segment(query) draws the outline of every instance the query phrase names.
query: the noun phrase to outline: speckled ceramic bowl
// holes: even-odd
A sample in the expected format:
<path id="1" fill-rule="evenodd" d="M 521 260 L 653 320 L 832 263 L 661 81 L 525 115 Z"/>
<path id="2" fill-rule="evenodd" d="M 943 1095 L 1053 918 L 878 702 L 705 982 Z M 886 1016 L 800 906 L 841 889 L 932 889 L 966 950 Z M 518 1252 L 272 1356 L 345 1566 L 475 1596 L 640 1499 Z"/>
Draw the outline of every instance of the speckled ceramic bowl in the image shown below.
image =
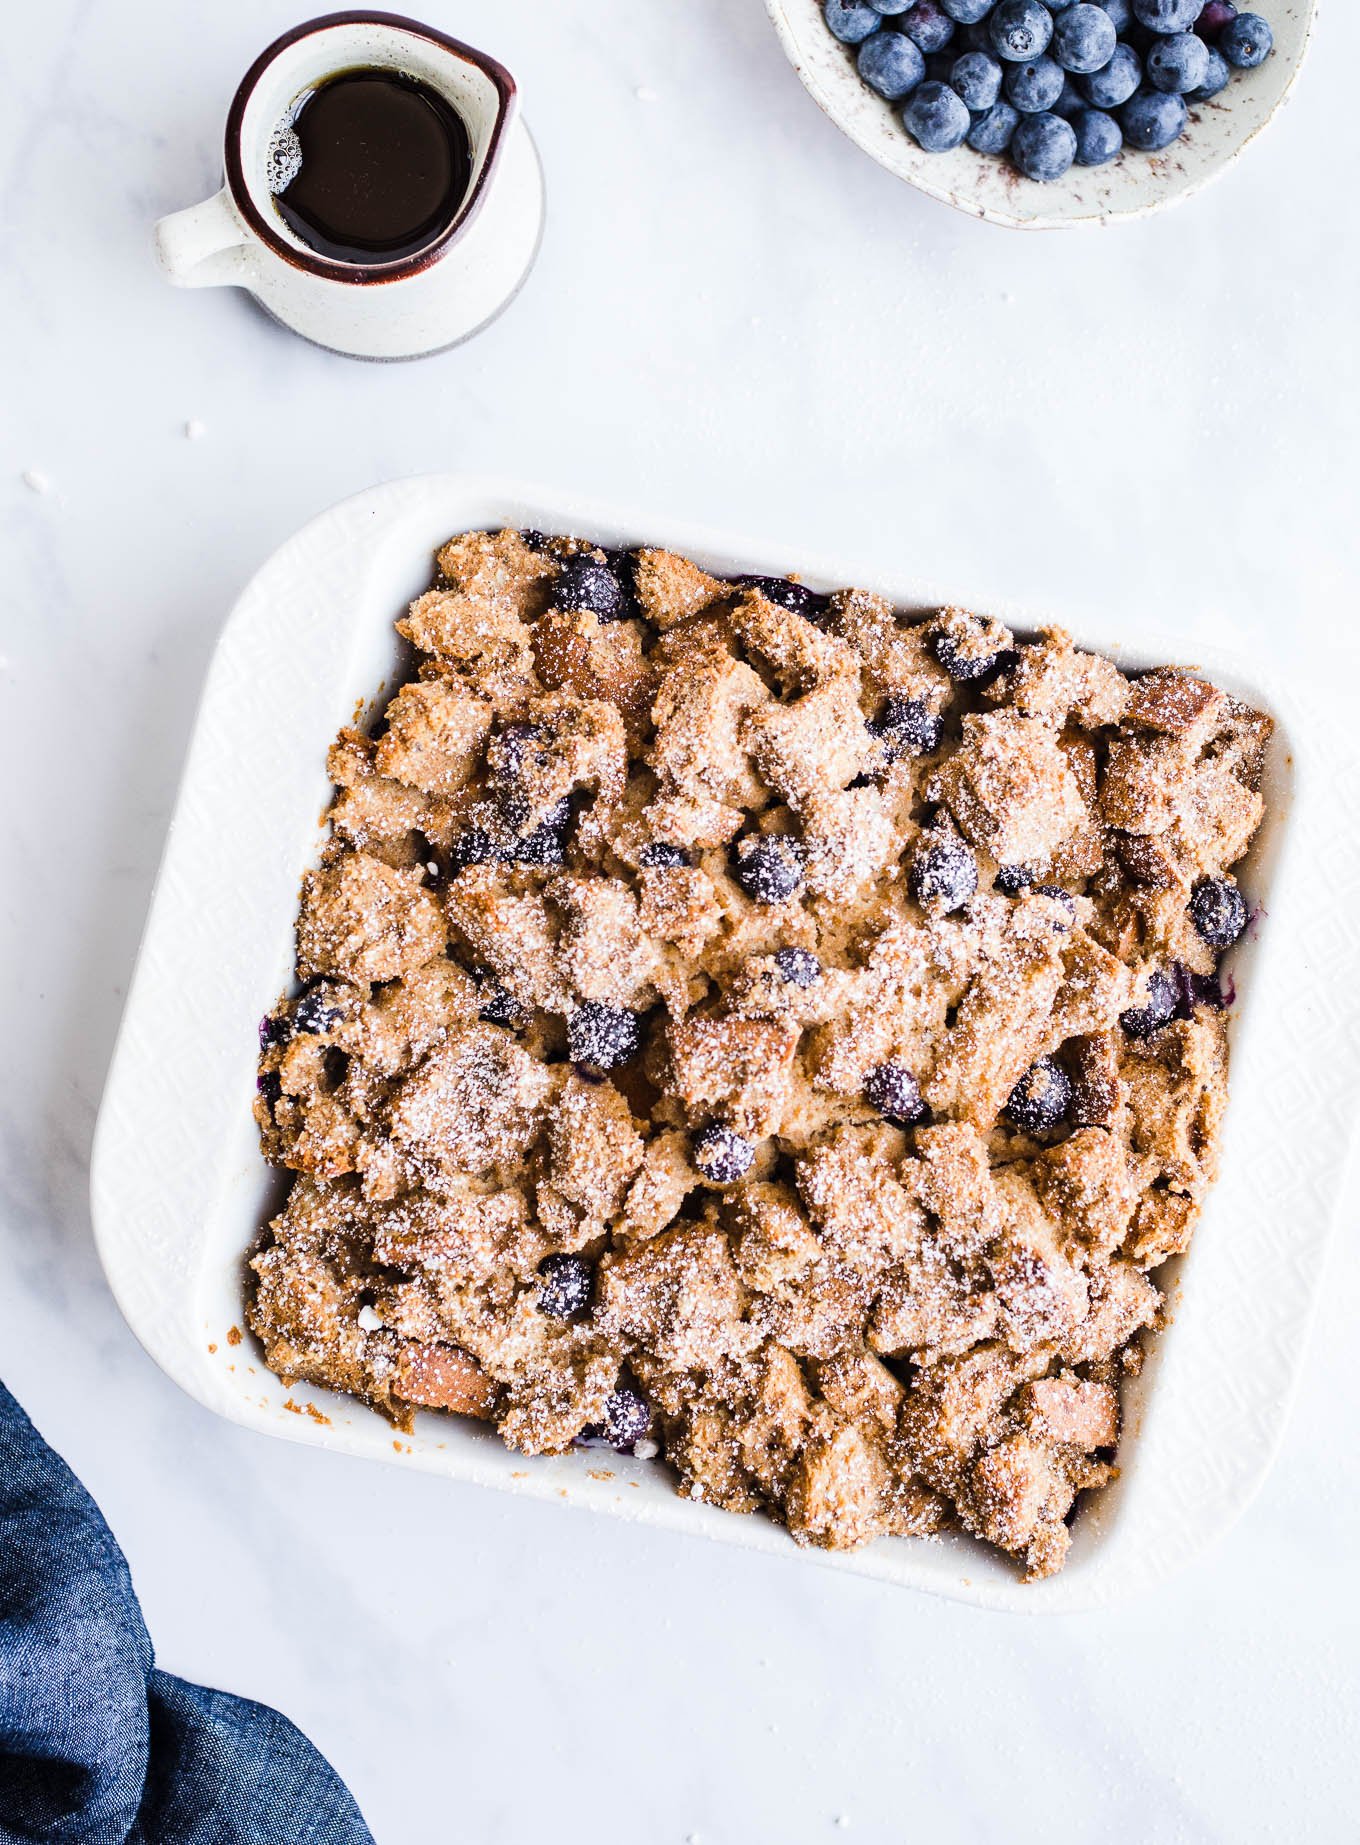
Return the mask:
<path id="1" fill-rule="evenodd" d="M 1193 110 L 1187 132 L 1160 156 L 1128 152 L 1101 168 L 1073 167 L 1063 180 L 1047 184 L 1028 181 L 1006 159 L 977 154 L 965 145 L 947 154 L 925 154 L 903 127 L 898 106 L 884 101 L 862 82 L 855 67 L 853 50 L 836 41 L 825 25 L 820 0 L 766 0 L 767 9 L 787 54 L 809 94 L 847 136 L 886 169 L 932 197 L 991 222 L 1015 228 L 1040 229 L 1109 223 L 1144 216 L 1193 194 L 1233 163 L 1274 117 L 1289 94 L 1305 55 L 1316 12 L 1316 0 L 1257 0 L 1275 33 L 1275 52 L 1255 71 L 1235 72 L 1227 88 L 1211 102 Z"/>

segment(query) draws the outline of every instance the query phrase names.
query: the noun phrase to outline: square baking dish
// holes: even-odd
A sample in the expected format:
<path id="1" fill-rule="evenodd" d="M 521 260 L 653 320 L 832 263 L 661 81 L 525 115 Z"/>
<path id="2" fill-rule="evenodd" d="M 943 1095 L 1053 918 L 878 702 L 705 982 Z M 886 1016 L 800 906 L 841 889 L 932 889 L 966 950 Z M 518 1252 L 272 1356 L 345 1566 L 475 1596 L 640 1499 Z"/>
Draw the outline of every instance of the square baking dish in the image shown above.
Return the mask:
<path id="1" fill-rule="evenodd" d="M 510 526 L 579 532 L 607 545 L 664 544 L 721 573 L 795 571 L 816 587 L 875 588 L 905 611 L 969 601 L 968 585 L 868 580 L 849 562 L 767 553 L 734 539 L 512 483 L 433 475 L 377 487 L 324 513 L 273 554 L 229 615 L 211 664 L 99 1117 L 91 1180 L 99 1256 L 125 1318 L 150 1354 L 190 1395 L 231 1420 L 274 1435 L 772 1552 L 998 1609 L 1041 1612 L 1093 1606 L 1162 1578 L 1224 1531 L 1258 1488 L 1280 1439 L 1321 1280 L 1329 1217 L 1341 1183 L 1360 1076 L 1360 1056 L 1329 998 L 1328 920 L 1312 880 L 1305 909 L 1291 874 L 1323 776 L 1286 696 L 1229 661 L 1151 634 L 1130 645 L 1086 617 L 1070 623 L 1078 642 L 1130 666 L 1191 663 L 1277 720 L 1266 780 L 1267 817 L 1240 878 L 1248 899 L 1267 916 L 1234 953 L 1233 1065 L 1221 1171 L 1189 1255 L 1168 1269 L 1173 1321 L 1126 1394 L 1121 1477 L 1079 1517 L 1067 1566 L 1056 1578 L 1024 1587 L 1012 1566 L 968 1538 L 882 1540 L 856 1553 L 798 1550 L 781 1527 L 680 1498 L 658 1464 L 586 1452 L 530 1460 L 504 1449 L 495 1433 L 463 1419 L 421 1413 L 409 1439 L 357 1402 L 318 1390 L 283 1388 L 239 1331 L 245 1254 L 284 1195 L 285 1179 L 263 1163 L 252 1116 L 258 1020 L 291 981 L 298 882 L 321 848 L 328 744 L 398 665 L 394 620 L 429 583 L 434 547 L 461 529 Z M 1018 610 L 981 596 L 973 604 L 1025 631 L 1062 613 Z"/>

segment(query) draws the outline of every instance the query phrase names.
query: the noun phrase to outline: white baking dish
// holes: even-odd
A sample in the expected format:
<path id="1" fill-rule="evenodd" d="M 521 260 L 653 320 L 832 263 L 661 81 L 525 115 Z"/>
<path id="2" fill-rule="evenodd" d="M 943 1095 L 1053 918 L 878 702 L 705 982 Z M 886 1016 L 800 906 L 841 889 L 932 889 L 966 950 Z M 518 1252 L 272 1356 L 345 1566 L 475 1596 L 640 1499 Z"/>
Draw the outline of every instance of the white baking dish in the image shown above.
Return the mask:
<path id="1" fill-rule="evenodd" d="M 864 583 L 855 562 L 763 554 L 737 540 L 514 485 L 435 475 L 375 488 L 328 511 L 284 545 L 253 580 L 228 620 L 212 662 L 97 1127 L 92 1183 L 95 1232 L 105 1271 L 126 1318 L 150 1354 L 193 1397 L 232 1420 L 277 1435 L 769 1551 L 796 1554 L 788 1535 L 763 1518 L 734 1516 L 678 1497 L 663 1467 L 589 1452 L 532 1461 L 504 1450 L 494 1433 L 463 1420 L 422 1413 L 408 1441 L 360 1404 L 319 1391 L 285 1390 L 239 1337 L 243 1256 L 283 1191 L 260 1157 L 252 1115 L 258 1019 L 290 981 L 299 877 L 317 853 L 329 793 L 324 756 L 336 729 L 373 695 L 398 658 L 392 621 L 429 580 L 433 547 L 462 528 L 508 525 L 582 532 L 608 544 L 665 543 L 722 572 L 796 570 L 816 586 Z M 1342 1174 L 1357 1084 L 1357 1057 L 1320 1050 L 1332 1013 L 1326 989 L 1327 894 L 1308 879 L 1306 912 L 1290 870 L 1320 774 L 1286 699 L 1227 660 L 1200 655 L 1195 663 L 1278 719 L 1268 776 L 1268 818 L 1241 881 L 1269 915 L 1237 954 L 1232 1089 L 1221 1177 L 1178 1281 L 1174 1322 L 1129 1398 L 1122 1478 L 1079 1520 L 1067 1569 L 1050 1581 L 1024 1588 L 1009 1565 L 968 1540 L 885 1541 L 851 1554 L 800 1552 L 832 1567 L 993 1607 L 1036 1612 L 1094 1605 L 1164 1575 L 1222 1532 L 1259 1486 L 1280 1437 L 1321 1277 L 1328 1220 Z M 1083 615 L 1076 638 L 1136 666 L 1178 658 L 1176 643 L 1144 635 L 1128 646 Z M 905 609 L 969 599 L 967 584 L 867 582 Z M 988 609 L 1024 629 L 1045 617 L 992 602 Z"/>

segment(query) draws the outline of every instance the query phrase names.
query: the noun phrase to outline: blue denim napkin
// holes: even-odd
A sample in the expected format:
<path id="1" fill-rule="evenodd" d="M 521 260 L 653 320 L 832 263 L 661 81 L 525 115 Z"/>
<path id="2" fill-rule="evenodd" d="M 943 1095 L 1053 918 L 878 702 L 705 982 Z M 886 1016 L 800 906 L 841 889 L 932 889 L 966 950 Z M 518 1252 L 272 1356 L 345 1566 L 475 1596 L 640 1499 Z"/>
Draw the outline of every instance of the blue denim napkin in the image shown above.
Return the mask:
<path id="1" fill-rule="evenodd" d="M 0 1384 L 0 1845 L 37 1841 L 65 1845 L 374 1845 L 349 1791 L 311 1744 L 288 1720 L 264 1705 L 185 1682 L 158 1670 L 125 1559 L 98 1509 L 63 1461 L 46 1445 L 5 1387 Z"/>

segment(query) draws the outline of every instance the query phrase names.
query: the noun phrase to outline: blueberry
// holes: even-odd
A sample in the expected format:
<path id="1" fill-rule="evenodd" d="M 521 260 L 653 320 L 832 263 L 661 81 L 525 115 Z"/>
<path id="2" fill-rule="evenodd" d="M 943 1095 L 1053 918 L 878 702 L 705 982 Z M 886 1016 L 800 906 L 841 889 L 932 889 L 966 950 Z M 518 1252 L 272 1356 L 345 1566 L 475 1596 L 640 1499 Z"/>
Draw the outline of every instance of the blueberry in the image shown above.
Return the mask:
<path id="1" fill-rule="evenodd" d="M 1081 3 L 1073 5 L 1061 13 L 1055 23 L 1052 45 L 1052 56 L 1061 67 L 1076 74 L 1092 73 L 1107 64 L 1117 48 L 1117 31 L 1108 14 L 1098 5 Z"/>
<path id="2" fill-rule="evenodd" d="M 1021 114 L 1036 114 L 1050 110 L 1061 94 L 1064 83 L 1064 72 L 1052 59 L 1044 56 L 1025 64 L 1013 64 L 1008 67 L 1005 79 L 1006 95 L 1013 107 Z"/>
<path id="3" fill-rule="evenodd" d="M 990 18 L 990 35 L 992 46 L 998 56 L 1007 61 L 1027 62 L 1043 54 L 1048 48 L 1053 32 L 1053 19 L 1047 8 L 1033 0 L 1000 0 Z"/>
<path id="4" fill-rule="evenodd" d="M 995 670 L 1001 656 L 997 653 L 980 655 L 965 652 L 961 641 L 949 632 L 940 629 L 930 637 L 930 649 L 935 658 L 954 681 L 964 683 L 980 680 Z"/>
<path id="5" fill-rule="evenodd" d="M 1092 167 L 1105 164 L 1119 153 L 1123 144 L 1122 131 L 1113 115 L 1097 109 L 1084 109 L 1071 119 L 1077 142 L 1076 164 Z"/>
<path id="6" fill-rule="evenodd" d="M 1076 902 L 1072 895 L 1062 888 L 1051 884 L 1033 885 L 1031 894 L 1042 895 L 1061 906 L 1066 913 L 1067 921 L 1062 927 L 1071 928 L 1076 922 Z"/>
<path id="7" fill-rule="evenodd" d="M 504 863 L 510 861 L 509 849 L 482 827 L 472 827 L 457 837 L 451 845 L 448 856 L 449 871 L 453 876 L 469 865 L 485 863 Z"/>
<path id="8" fill-rule="evenodd" d="M 967 107 L 956 93 L 941 81 L 928 81 L 919 86 L 909 99 L 903 111 L 903 123 L 925 152 L 943 152 L 958 146 L 968 134 L 971 120 Z"/>
<path id="9" fill-rule="evenodd" d="M 1179 996 L 1177 982 L 1169 972 L 1157 968 L 1149 977 L 1146 984 L 1146 1001 L 1144 1006 L 1127 1010 L 1120 1015 L 1120 1024 L 1127 1035 L 1136 1039 L 1147 1039 L 1170 1020 L 1175 1011 Z"/>
<path id="10" fill-rule="evenodd" d="M 882 740 L 889 758 L 894 759 L 902 755 L 921 755 L 931 753 L 939 747 L 944 723 L 923 699 L 889 694 L 881 711 L 868 727 L 872 735 Z"/>
<path id="11" fill-rule="evenodd" d="M 1191 31 L 1160 38 L 1150 51 L 1146 61 L 1146 73 L 1149 84 L 1160 91 L 1184 94 L 1199 88 L 1208 74 L 1209 53 L 1204 41 Z"/>
<path id="12" fill-rule="evenodd" d="M 513 783 L 522 779 L 531 763 L 541 766 L 546 760 L 546 750 L 538 746 L 544 744 L 545 734 L 542 725 L 528 722 L 515 722 L 502 725 L 488 741 L 486 753 L 488 770 L 498 783 Z"/>
<path id="13" fill-rule="evenodd" d="M 905 12 L 914 0 L 868 0 L 875 10 L 886 16 L 894 16 Z"/>
<path id="14" fill-rule="evenodd" d="M 712 1123 L 695 1136 L 692 1146 L 693 1164 L 702 1175 L 714 1184 L 730 1184 L 740 1179 L 750 1170 L 756 1153 L 752 1143 L 725 1124 Z"/>
<path id="15" fill-rule="evenodd" d="M 1071 1083 L 1066 1071 L 1049 1057 L 1042 1057 L 1029 1069 L 1011 1093 L 1004 1112 L 1017 1129 L 1032 1136 L 1051 1132 L 1065 1116 L 1071 1101 Z"/>
<path id="16" fill-rule="evenodd" d="M 565 829 L 571 818 L 570 801 L 565 799 L 558 803 L 538 826 L 515 840 L 509 854 L 512 862 L 550 869 L 565 863 Z"/>
<path id="17" fill-rule="evenodd" d="M 483 1021 L 510 1027 L 523 1023 L 526 1016 L 525 1010 L 515 995 L 492 975 L 488 973 L 480 977 L 479 1010 L 478 1017 Z"/>
<path id="18" fill-rule="evenodd" d="M 342 1007 L 328 1003 L 324 989 L 315 989 L 304 994 L 298 1001 L 293 1013 L 291 1023 L 294 1034 L 323 1035 L 342 1017 Z"/>
<path id="19" fill-rule="evenodd" d="M 791 612 L 813 619 L 826 608 L 829 599 L 801 583 L 788 578 L 745 573 L 728 579 L 734 586 L 755 590 L 768 601 Z"/>
<path id="20" fill-rule="evenodd" d="M 975 857 L 963 841 L 951 835 L 943 835 L 923 844 L 912 859 L 908 886 L 915 901 L 924 907 L 938 907 L 945 915 L 961 907 L 977 892 L 978 876 Z"/>
<path id="21" fill-rule="evenodd" d="M 623 1452 L 631 1449 L 635 1443 L 645 1438 L 651 1425 L 651 1410 L 646 1400 L 635 1390 L 621 1386 L 606 1399 L 601 1426 L 601 1434 L 616 1450 Z"/>
<path id="22" fill-rule="evenodd" d="M 881 28 L 883 16 L 871 6 L 851 0 L 849 4 L 842 4 L 842 0 L 825 0 L 823 11 L 826 24 L 834 36 L 846 44 L 859 44 Z"/>
<path id="23" fill-rule="evenodd" d="M 1006 896 L 1016 896 L 1033 884 L 1036 875 L 1032 867 L 1022 864 L 999 865 L 994 880 L 994 887 Z"/>
<path id="24" fill-rule="evenodd" d="M 512 862 L 547 869 L 561 867 L 565 862 L 565 844 L 561 834 L 547 822 L 517 840 L 512 853 Z"/>
<path id="25" fill-rule="evenodd" d="M 1192 27 L 1201 9 L 1202 0 L 1132 0 L 1132 11 L 1138 22 L 1156 33 L 1168 34 L 1186 31 Z"/>
<path id="26" fill-rule="evenodd" d="M 1052 105 L 1052 112 L 1066 120 L 1074 122 L 1076 117 L 1087 105 L 1083 96 L 1076 86 L 1070 74 L 1064 73 L 1063 85 L 1058 97 Z"/>
<path id="27" fill-rule="evenodd" d="M 868 39 L 861 45 L 857 58 L 857 68 L 862 79 L 880 95 L 891 101 L 905 97 L 922 82 L 926 73 L 926 63 L 922 52 L 912 40 L 900 33 L 884 31 Z"/>
<path id="28" fill-rule="evenodd" d="M 984 50 L 990 55 L 992 51 L 989 19 L 984 18 L 978 22 L 962 25 L 956 37 L 956 45 L 965 50 Z"/>
<path id="29" fill-rule="evenodd" d="M 990 109 L 999 97 L 1003 71 L 999 62 L 984 51 L 968 51 L 957 57 L 951 66 L 950 83 L 971 112 L 981 112 Z"/>
<path id="30" fill-rule="evenodd" d="M 966 26 L 970 26 L 982 21 L 991 10 L 995 0 L 940 0 L 941 9 L 955 22 Z"/>
<path id="31" fill-rule="evenodd" d="M 1122 36 L 1126 31 L 1132 22 L 1132 12 L 1130 0 L 1100 0 L 1103 9 L 1110 17 L 1118 35 Z"/>
<path id="32" fill-rule="evenodd" d="M 1239 938 L 1247 923 L 1247 907 L 1236 884 L 1228 878 L 1201 878 L 1193 887 L 1189 904 L 1189 913 L 1196 932 L 1206 944 L 1217 949 L 1227 949 Z"/>
<path id="33" fill-rule="evenodd" d="M 551 1317 L 568 1321 L 579 1320 L 589 1311 L 593 1285 L 593 1272 L 586 1259 L 576 1254 L 553 1254 L 544 1258 L 538 1266 L 538 1274 L 544 1279 L 538 1301 L 538 1310 Z"/>
<path id="34" fill-rule="evenodd" d="M 1193 104 L 1203 103 L 1217 96 L 1227 85 L 1231 77 L 1231 69 L 1217 48 L 1209 48 L 1205 76 L 1199 87 L 1187 95 L 1187 102 Z"/>
<path id="35" fill-rule="evenodd" d="M 1237 16 L 1237 7 L 1229 0 L 1206 0 L 1195 22 L 1194 29 L 1203 37 L 1212 40 Z"/>
<path id="36" fill-rule="evenodd" d="M 260 1049 L 263 1050 L 272 1044 L 286 1041 L 289 1034 L 289 1025 L 286 1016 L 267 1015 L 260 1019 L 258 1027 L 258 1038 Z"/>
<path id="37" fill-rule="evenodd" d="M 634 1011 L 601 1002 L 586 1001 L 571 1012 L 567 1024 L 568 1054 L 572 1062 L 603 1071 L 617 1067 L 636 1057 L 641 1046 L 641 1021 Z"/>
<path id="38" fill-rule="evenodd" d="M 1235 1002 L 1235 989 L 1229 976 L 1226 990 L 1217 974 L 1199 975 L 1185 970 L 1188 990 L 1187 1014 L 1192 1014 L 1196 1006 L 1205 1005 L 1216 1011 L 1223 1011 Z"/>
<path id="39" fill-rule="evenodd" d="M 1051 112 L 1023 116 L 1012 139 L 1010 152 L 1012 160 L 1023 175 L 1031 180 L 1047 183 L 1060 179 L 1072 166 L 1076 155 L 1076 135 L 1070 123 Z"/>
<path id="40" fill-rule="evenodd" d="M 1015 128 L 1020 118 L 1018 112 L 1007 102 L 999 101 L 974 120 L 967 137 L 967 144 L 976 151 L 985 154 L 1002 154 L 1009 147 Z"/>
<path id="41" fill-rule="evenodd" d="M 493 801 L 500 826 L 489 829 L 494 833 L 507 831 L 512 835 L 520 834 L 526 829 L 535 806 L 527 793 L 511 785 L 498 787 L 493 790 Z M 511 846 L 507 843 L 507 857 L 514 858 Z"/>
<path id="42" fill-rule="evenodd" d="M 810 987 L 822 976 L 822 965 L 817 956 L 809 950 L 797 947 L 786 947 L 778 950 L 774 958 L 776 968 L 781 978 L 787 983 L 802 988 Z"/>
<path id="43" fill-rule="evenodd" d="M 663 841 L 653 841 L 643 846 L 639 854 L 639 864 L 646 869 L 688 867 L 690 862 L 688 853 L 679 846 Z"/>
<path id="44" fill-rule="evenodd" d="M 1131 146 L 1146 152 L 1156 152 L 1168 146 L 1178 138 L 1186 125 L 1187 111 L 1185 100 L 1177 94 L 1141 89 L 1124 105 L 1120 119 L 1125 140 Z"/>
<path id="45" fill-rule="evenodd" d="M 1121 43 L 1104 69 L 1085 75 L 1079 80 L 1078 87 L 1093 107 L 1107 110 L 1119 107 L 1136 93 L 1142 80 L 1143 70 L 1141 59 L 1131 46 Z"/>
<path id="46" fill-rule="evenodd" d="M 266 1071 L 257 1076 L 257 1090 L 271 1110 L 281 1097 L 282 1093 L 281 1079 L 276 1071 Z"/>
<path id="47" fill-rule="evenodd" d="M 916 0 L 900 17 L 897 30 L 912 39 L 925 54 L 941 51 L 954 36 L 955 23 L 935 0 Z"/>
<path id="48" fill-rule="evenodd" d="M 747 837 L 737 844 L 733 869 L 736 880 L 751 901 L 763 904 L 780 904 L 791 898 L 802 883 L 806 853 L 798 841 L 785 835 Z"/>
<path id="49" fill-rule="evenodd" d="M 582 552 L 565 559 L 549 590 L 555 606 L 563 611 L 593 611 L 602 622 L 626 619 L 633 611 L 631 595 L 610 565 Z"/>
<path id="50" fill-rule="evenodd" d="M 916 1077 L 903 1065 L 887 1061 L 871 1070 L 865 1081 L 864 1091 L 867 1101 L 881 1116 L 896 1125 L 906 1126 L 923 1119 L 927 1112 Z"/>
<path id="51" fill-rule="evenodd" d="M 1224 26 L 1218 37 L 1217 48 L 1228 64 L 1238 69 L 1252 69 L 1262 64 L 1273 48 L 1273 33 L 1269 24 L 1261 15 L 1247 12 L 1239 14 Z"/>

